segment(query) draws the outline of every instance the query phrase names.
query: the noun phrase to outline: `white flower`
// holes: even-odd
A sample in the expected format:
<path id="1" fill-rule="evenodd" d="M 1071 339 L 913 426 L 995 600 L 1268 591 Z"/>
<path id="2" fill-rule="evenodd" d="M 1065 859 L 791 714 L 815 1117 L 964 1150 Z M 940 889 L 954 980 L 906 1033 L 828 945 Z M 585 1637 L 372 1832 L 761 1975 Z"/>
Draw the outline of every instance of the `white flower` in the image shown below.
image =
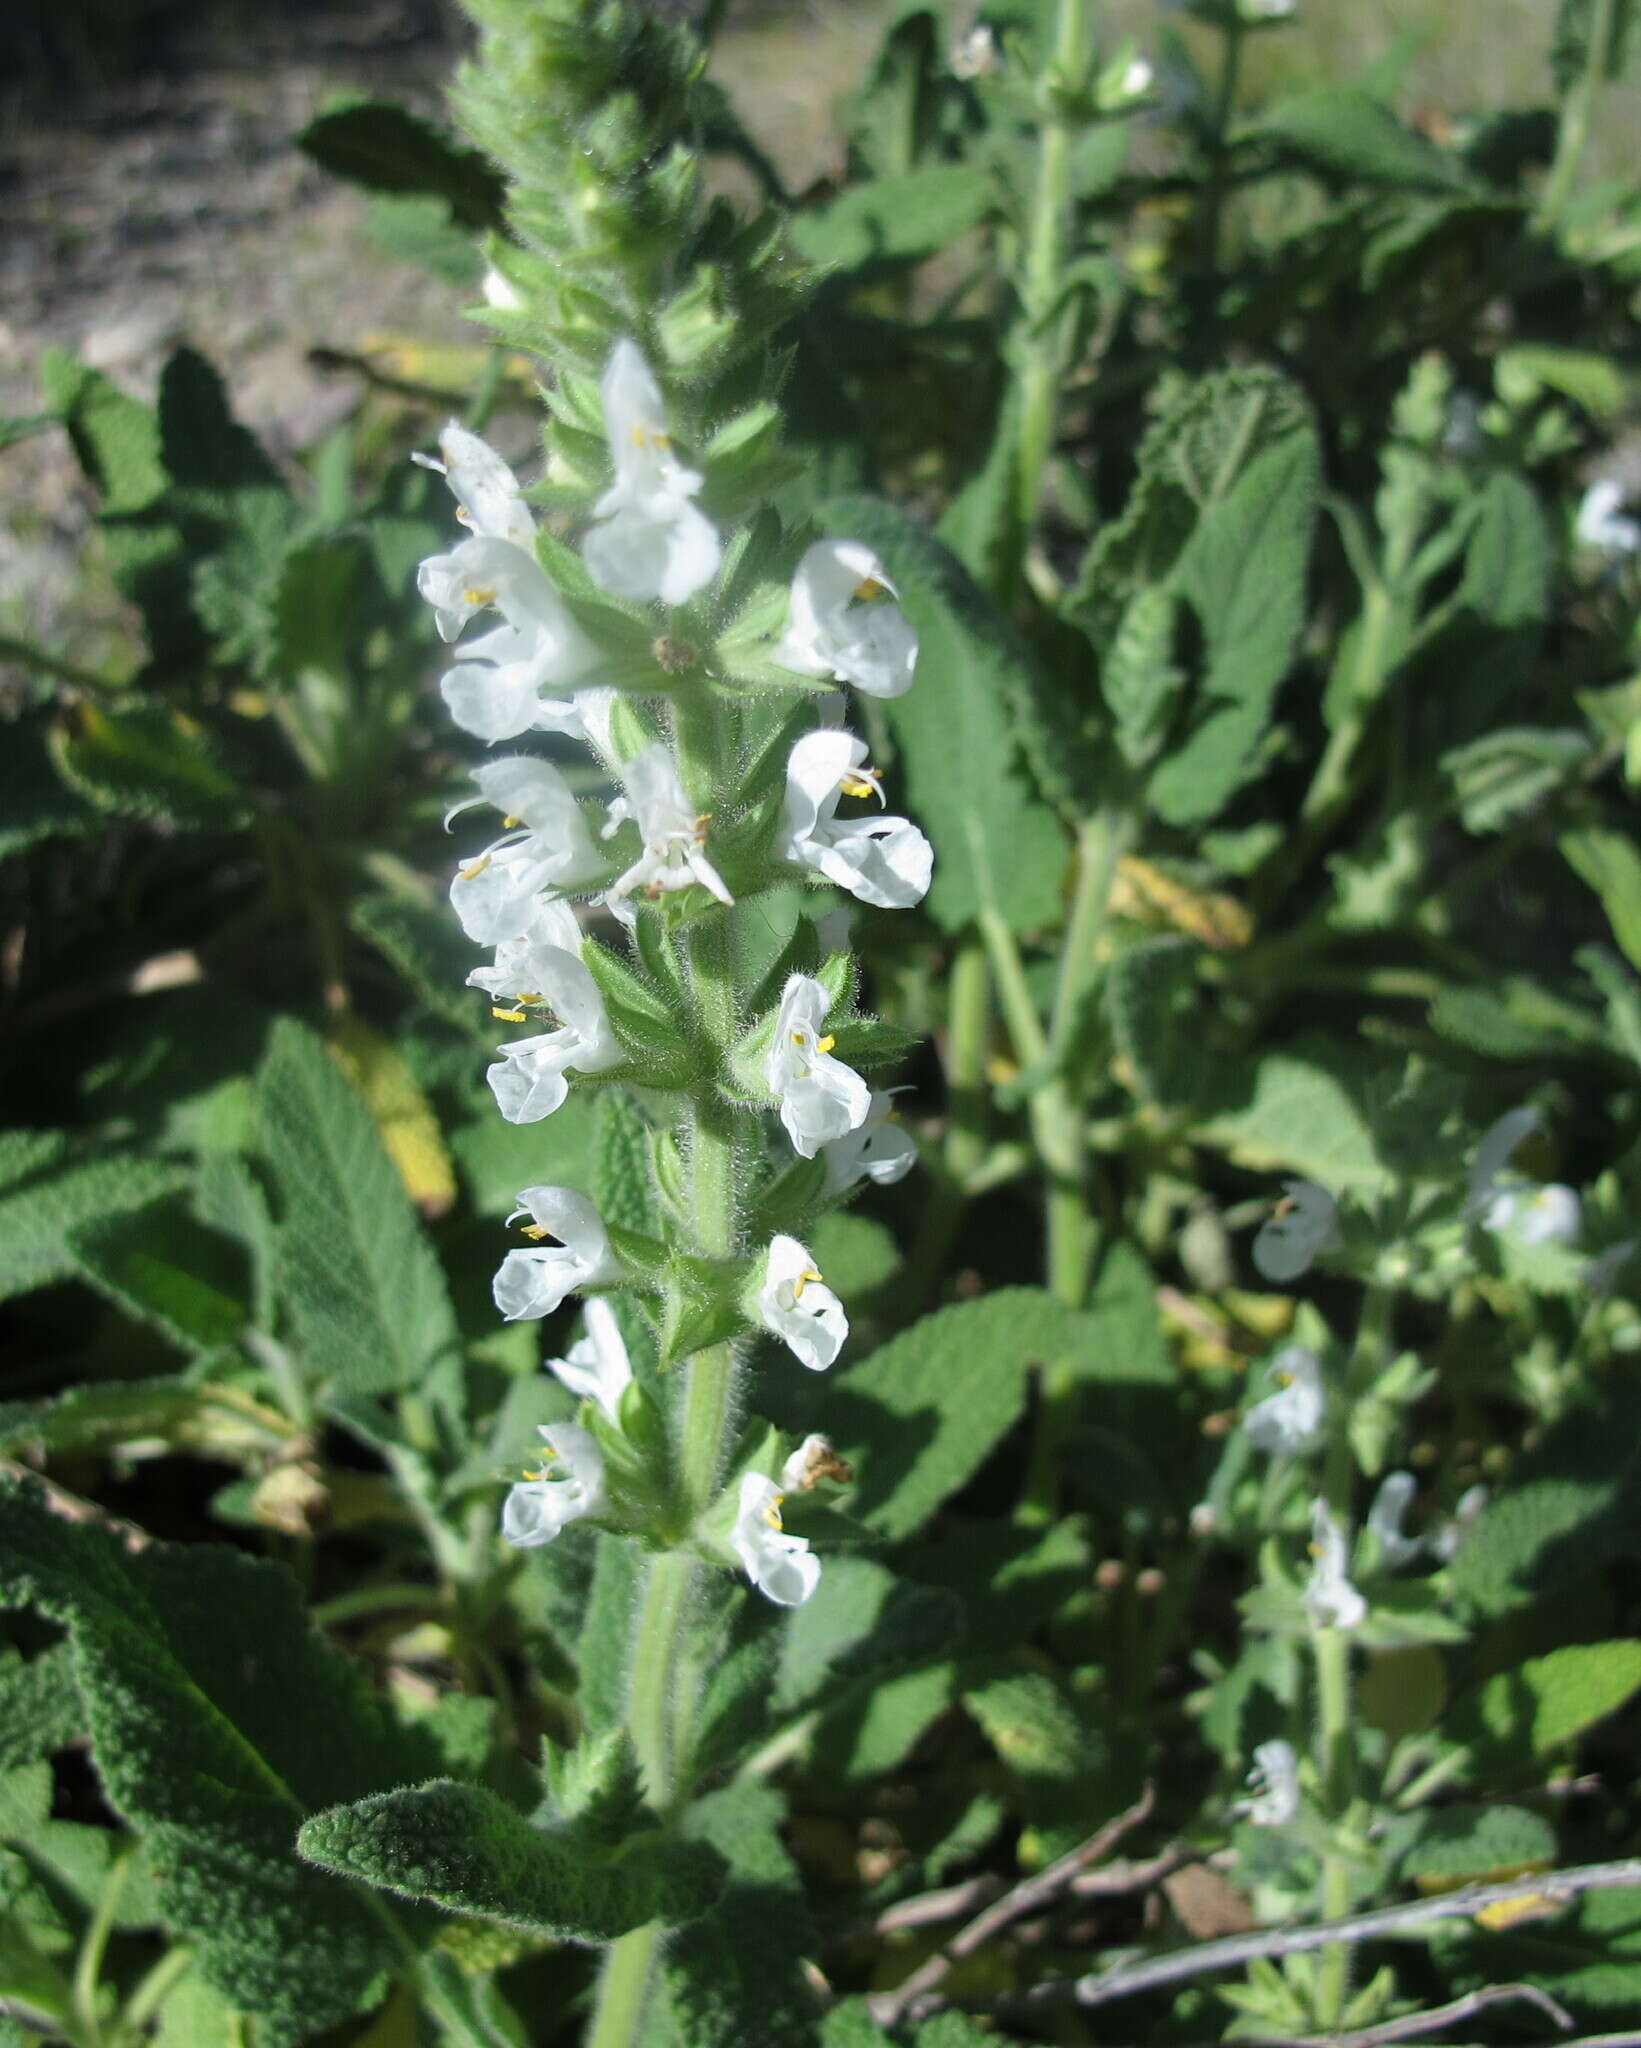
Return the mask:
<path id="1" fill-rule="evenodd" d="M 1505 1176 L 1509 1160 L 1523 1141 L 1543 1126 L 1538 1110 L 1524 1105 L 1505 1114 L 1492 1125 L 1479 1142 L 1469 1169 L 1466 1214 L 1479 1220 L 1482 1229 L 1509 1236 L 1522 1246 L 1575 1243 L 1581 1226 L 1581 1203 L 1576 1191 L 1560 1183 L 1534 1184 Z"/>
<path id="2" fill-rule="evenodd" d="M 423 560 L 418 569 L 418 591 L 434 608 L 441 638 L 454 641 L 478 611 L 495 608 L 504 623 L 461 648 L 462 658 L 441 679 L 441 695 L 458 725 L 491 743 L 535 728 L 580 736 L 581 722 L 574 697 L 543 699 L 542 689 L 575 684 L 599 665 L 599 654 L 575 623 L 535 557 L 535 524 L 511 469 L 479 438 L 451 421 L 439 438 L 443 459 L 417 458 L 445 475 L 458 499 L 458 514 L 472 533 L 452 550 Z"/>
<path id="3" fill-rule="evenodd" d="M 599 587 L 621 597 L 681 604 L 712 579 L 721 561 L 722 545 L 716 530 L 692 501 L 702 484 L 701 474 L 684 469 L 673 455 L 661 393 L 638 347 L 628 338 L 617 342 L 600 383 L 605 422 L 615 473 L 614 481 L 595 506 L 596 523 L 584 538 L 583 553 L 590 576 Z"/>
<path id="4" fill-rule="evenodd" d="M 757 1296 L 757 1312 L 765 1327 L 787 1344 L 801 1363 L 811 1370 L 824 1370 L 836 1360 L 848 1333 L 847 1319 L 836 1295 L 826 1286 L 807 1249 L 792 1237 L 781 1235 L 772 1240 L 767 1257 L 764 1282 Z"/>
<path id="5" fill-rule="evenodd" d="M 624 1053 L 610 1028 L 597 983 L 579 956 L 580 929 L 567 904 L 543 901 L 536 911 L 535 928 L 523 937 L 499 943 L 494 966 L 473 970 L 466 979 L 497 999 L 492 1015 L 509 1022 L 545 1021 L 549 1014 L 560 1019 L 560 1028 L 499 1045 L 500 1059 L 488 1069 L 487 1078 L 504 1118 L 513 1123 L 537 1122 L 560 1107 L 569 1093 L 564 1071 L 600 1072 L 620 1063 Z"/>
<path id="6" fill-rule="evenodd" d="M 1244 1415 L 1243 1428 L 1247 1441 L 1256 1449 L 1275 1455 L 1291 1456 L 1316 1448 L 1324 1438 L 1326 1401 L 1319 1359 L 1310 1350 L 1297 1346 L 1285 1348 L 1273 1361 L 1272 1373 L 1280 1389 L 1257 1403 Z"/>
<path id="7" fill-rule="evenodd" d="M 593 1204 L 577 1191 L 561 1186 L 535 1186 L 520 1191 L 518 1208 L 508 1222 L 525 1213 L 532 1219 L 524 1234 L 539 1241 L 551 1235 L 561 1239 L 559 1246 L 509 1251 L 494 1279 L 493 1294 L 497 1308 L 507 1321 L 541 1318 L 553 1312 L 571 1292 L 615 1281 L 622 1271 L 610 1251 L 605 1228 Z"/>
<path id="8" fill-rule="evenodd" d="M 779 858 L 813 870 L 867 903 L 886 908 L 912 907 L 927 893 L 932 871 L 932 848 L 923 833 L 903 818 L 882 816 L 838 820 L 834 814 L 843 795 L 883 799 L 876 772 L 863 767 L 868 751 L 865 743 L 847 732 L 824 728 L 807 733 L 794 745 L 787 764 L 784 816 L 775 849 Z"/>
<path id="9" fill-rule="evenodd" d="M 1580 1197 L 1572 1188 L 1556 1182 L 1529 1187 L 1504 1188 L 1493 1196 L 1481 1218 L 1482 1227 L 1494 1233 L 1506 1235 L 1522 1246 L 1576 1243 L 1581 1227 L 1582 1215 Z"/>
<path id="10" fill-rule="evenodd" d="M 1284 1181 L 1284 1198 L 1257 1233 L 1252 1248 L 1253 1263 L 1265 1278 L 1281 1283 L 1293 1280 L 1307 1271 L 1317 1254 L 1338 1242 L 1337 1207 L 1328 1192 L 1314 1181 L 1296 1178 Z"/>
<path id="11" fill-rule="evenodd" d="M 491 263 L 486 267 L 481 283 L 482 296 L 487 304 L 496 310 L 515 311 L 522 309 L 523 301 L 513 284 Z"/>
<path id="12" fill-rule="evenodd" d="M 871 1108 L 871 1090 L 858 1073 L 830 1055 L 834 1040 L 821 1029 L 831 1000 L 820 981 L 795 973 L 786 982 L 765 1067 L 765 1080 L 778 1102 L 780 1118 L 798 1155 L 810 1159 L 822 1147 L 863 1125 Z"/>
<path id="13" fill-rule="evenodd" d="M 829 1439 L 819 1433 L 810 1433 L 783 1463 L 778 1481 L 784 1492 L 812 1491 L 823 1477 L 846 1485 L 853 1476 L 852 1469 L 838 1457 Z"/>
<path id="14" fill-rule="evenodd" d="M 450 900 L 467 935 L 477 943 L 496 946 L 533 933 L 541 908 L 540 892 L 549 887 L 564 890 L 584 885 L 607 871 L 587 832 L 578 804 L 561 774 L 549 762 L 529 756 L 509 756 L 483 764 L 473 775 L 485 799 L 503 813 L 509 829 L 473 861 L 462 867 L 451 885 Z"/>
<path id="15" fill-rule="evenodd" d="M 1620 514 L 1619 509 L 1628 495 L 1624 485 L 1616 479 L 1606 478 L 1592 484 L 1583 496 L 1575 522 L 1576 538 L 1585 545 L 1611 553 L 1634 553 L 1641 549 L 1641 521 Z"/>
<path id="16" fill-rule="evenodd" d="M 1360 1626 L 1368 1611 L 1364 1599 L 1348 1579 L 1346 1546 L 1343 1533 L 1324 1501 L 1317 1499 L 1312 1510 L 1312 1550 L 1315 1562 L 1301 1599 L 1314 1626 L 1352 1630 Z"/>
<path id="17" fill-rule="evenodd" d="M 439 436 L 440 460 L 417 454 L 412 459 L 422 466 L 445 476 L 457 500 L 457 516 L 475 537 L 505 541 L 525 551 L 532 550 L 537 528 L 512 469 L 483 439 L 451 419 Z"/>
<path id="18" fill-rule="evenodd" d="M 726 906 L 735 900 L 703 850 L 707 819 L 691 811 L 677 765 L 665 744 L 655 743 L 641 751 L 622 770 L 627 795 L 610 804 L 605 838 L 628 818 L 637 824 L 644 848 L 639 860 L 617 879 L 607 894 L 612 902 L 641 888 L 652 895 L 679 890 L 699 882 Z"/>
<path id="19" fill-rule="evenodd" d="M 1235 1810 L 1245 1814 L 1252 1825 L 1263 1827 L 1287 1826 L 1296 1816 L 1300 1805 L 1297 1754 L 1292 1744 L 1284 1739 L 1276 1739 L 1257 1745 L 1253 1755 L 1253 1766 L 1246 1780 L 1251 1796 L 1237 1802 Z"/>
<path id="20" fill-rule="evenodd" d="M 959 79 L 968 80 L 991 75 L 1001 67 L 1002 57 L 990 25 L 982 23 L 974 27 L 953 46 L 949 59 L 952 75 Z"/>
<path id="21" fill-rule="evenodd" d="M 897 1183 L 910 1171 L 918 1156 L 916 1144 L 904 1127 L 893 1120 L 893 1091 L 872 1091 L 867 1117 L 858 1128 L 821 1148 L 826 1168 L 824 1191 L 827 1196 L 838 1194 L 866 1178 L 881 1186 Z"/>
<path id="22" fill-rule="evenodd" d="M 1366 1529 L 1377 1539 L 1383 1562 L 1393 1568 L 1409 1562 L 1425 1548 L 1421 1539 L 1407 1535 L 1401 1526 L 1416 1491 L 1416 1482 L 1411 1472 L 1397 1471 L 1387 1475 L 1378 1489 L 1367 1518 Z"/>
<path id="23" fill-rule="evenodd" d="M 537 1428 L 543 1443 L 540 1467 L 510 1489 L 503 1507 L 502 1532 L 505 1541 L 518 1548 L 537 1547 L 550 1541 L 570 1522 L 599 1514 L 605 1505 L 604 1462 L 591 1433 L 575 1423 L 559 1423 Z"/>
<path id="24" fill-rule="evenodd" d="M 1238 11 L 1244 21 L 1276 20 L 1289 18 L 1295 15 L 1297 0 L 1238 0 Z"/>
<path id="25" fill-rule="evenodd" d="M 845 681 L 873 696 L 897 697 L 911 686 L 917 653 L 917 636 L 894 599 L 895 590 L 877 556 L 861 542 L 827 540 L 813 544 L 802 557 L 792 586 L 787 629 L 769 657 L 777 665 L 799 673 Z"/>
<path id="26" fill-rule="evenodd" d="M 621 1396 L 633 1377 L 629 1357 L 613 1308 L 608 1301 L 595 1295 L 587 1300 L 584 1310 L 586 1334 L 570 1347 L 567 1357 L 546 1360 L 548 1369 L 578 1398 L 595 1400 L 612 1423 L 618 1424 Z"/>
<path id="27" fill-rule="evenodd" d="M 1476 1484 L 1467 1489 L 1455 1505 L 1451 1519 L 1437 1529 L 1430 1541 L 1431 1550 L 1445 1563 L 1451 1561 L 1462 1546 L 1487 1506 L 1490 1498 L 1490 1490 L 1485 1484 Z"/>
<path id="28" fill-rule="evenodd" d="M 1155 75 L 1151 63 L 1135 53 L 1131 42 L 1125 51 L 1120 51 L 1115 59 L 1100 72 L 1096 87 L 1096 101 L 1101 111 L 1118 111 L 1145 95 L 1153 85 Z"/>
<path id="29" fill-rule="evenodd" d="M 814 1593 L 820 1577 L 820 1563 L 811 1552 L 807 1540 L 784 1533 L 779 1508 L 784 1495 L 769 1477 L 750 1471 L 742 1477 L 738 1512 L 730 1540 L 751 1582 L 772 1601 L 783 1606 L 800 1606 Z"/>

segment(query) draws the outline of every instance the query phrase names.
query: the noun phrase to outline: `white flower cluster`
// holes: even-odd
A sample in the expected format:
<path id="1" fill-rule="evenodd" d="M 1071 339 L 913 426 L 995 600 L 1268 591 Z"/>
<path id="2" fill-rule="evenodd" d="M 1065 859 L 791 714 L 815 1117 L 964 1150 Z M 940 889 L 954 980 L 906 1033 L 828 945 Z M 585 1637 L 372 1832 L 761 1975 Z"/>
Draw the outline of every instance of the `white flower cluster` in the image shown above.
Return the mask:
<path id="1" fill-rule="evenodd" d="M 461 642 L 440 691 L 456 724 L 491 745 L 542 732 L 582 741 L 621 787 L 594 830 L 563 773 L 536 754 L 501 754 L 475 770 L 476 799 L 502 814 L 502 831 L 451 882 L 451 904 L 467 935 L 494 955 L 467 978 L 490 996 L 497 1019 L 532 1029 L 499 1045 L 487 1077 L 502 1116 L 519 1125 L 548 1117 L 568 1098 L 568 1075 L 608 1072 L 626 1057 L 585 956 L 574 897 L 592 902 L 632 926 L 634 902 L 699 886 L 724 906 L 735 899 L 706 849 L 710 818 L 696 814 L 671 744 L 659 739 L 624 760 L 615 745 L 606 657 L 541 565 L 534 519 L 513 471 L 480 437 L 453 422 L 441 433 L 439 459 L 418 458 L 449 481 L 466 537 L 420 564 L 418 584 L 445 642 Z M 718 575 L 724 542 L 696 501 L 704 479 L 675 456 L 662 394 L 637 345 L 625 339 L 614 346 L 600 386 L 613 478 L 580 545 L 595 587 L 625 601 L 685 605 Z M 792 745 L 772 856 L 878 907 L 910 908 L 928 891 L 933 865 L 928 839 L 903 817 L 837 815 L 845 798 L 884 801 L 864 741 L 828 722 Z M 832 1001 L 820 981 L 794 973 L 782 994 L 763 1071 L 769 1098 L 797 1155 L 824 1160 L 824 1192 L 835 1197 L 862 1179 L 890 1183 L 911 1168 L 916 1148 L 892 1120 L 891 1101 L 836 1057 L 824 1024 Z M 823 539 L 804 552 L 791 586 L 786 627 L 767 658 L 793 674 L 892 698 L 911 686 L 918 644 L 881 562 L 860 542 Z M 545 1317 L 573 1293 L 618 1285 L 623 1274 L 595 1205 L 570 1187 L 532 1186 L 518 1196 L 531 1248 L 509 1251 L 494 1279 L 495 1304 L 508 1321 Z M 502 1523 L 508 1542 L 531 1547 L 607 1507 L 605 1464 L 593 1434 L 578 1423 L 544 1428 L 541 1467 L 509 1492 Z M 824 1370 L 841 1352 L 848 1321 L 803 1244 L 777 1235 L 749 1294 L 760 1320 L 809 1369 Z M 732 1541 L 750 1576 L 774 1601 L 793 1605 L 812 1593 L 820 1569 L 803 1540 L 781 1533 L 775 1481 L 747 1475 Z M 587 1335 L 550 1369 L 615 1424 L 632 1368 L 611 1309 L 595 1295 L 587 1303 Z M 623 866 L 602 844 L 635 827 L 640 851 Z M 463 639 L 482 612 L 500 621 Z"/>

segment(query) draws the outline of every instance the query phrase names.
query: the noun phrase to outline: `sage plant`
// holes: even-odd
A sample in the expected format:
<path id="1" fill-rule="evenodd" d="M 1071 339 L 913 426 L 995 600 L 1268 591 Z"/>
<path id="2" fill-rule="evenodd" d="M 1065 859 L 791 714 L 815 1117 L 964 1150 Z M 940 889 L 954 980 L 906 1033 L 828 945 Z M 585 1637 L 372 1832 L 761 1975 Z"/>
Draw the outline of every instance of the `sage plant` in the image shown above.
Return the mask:
<path id="1" fill-rule="evenodd" d="M 575 1421 L 550 1424 L 497 1510 L 506 1543 L 535 1552 L 581 1521 L 626 1538 L 644 1552 L 628 1654 L 626 1724 L 647 1800 L 664 1821 L 689 1802 L 709 1582 L 736 1573 L 773 1604 L 796 1607 L 814 1595 L 824 1563 L 782 1507 L 847 1473 L 819 1437 L 797 1443 L 755 1420 L 746 1395 L 757 1341 L 773 1337 L 767 1371 L 830 1368 L 848 1341 L 847 1315 L 806 1245 L 815 1219 L 862 1183 L 898 1180 L 916 1159 L 888 1096 L 860 1071 L 906 1042 L 857 1011 L 857 979 L 831 891 L 886 909 L 915 906 L 929 888 L 933 852 L 916 825 L 889 814 L 849 694 L 895 696 L 912 686 L 918 645 L 881 561 L 861 542 L 785 529 L 757 486 L 772 468 L 778 414 L 767 395 L 725 418 L 723 387 L 772 386 L 772 362 L 723 301 L 758 277 L 753 256 L 689 265 L 703 219 L 693 159 L 679 151 L 642 176 L 644 92 L 688 91 L 687 45 L 662 28 L 613 13 L 627 92 L 594 116 L 583 103 L 598 34 L 571 42 L 578 9 L 521 10 L 477 8 L 491 32 L 460 96 L 475 133 L 514 175 L 512 244 L 494 250 L 489 319 L 539 352 L 552 419 L 546 474 L 532 492 L 478 435 L 452 421 L 431 458 L 452 491 L 461 536 L 421 565 L 418 582 L 455 654 L 440 687 L 452 721 L 487 747 L 471 803 L 500 815 L 458 867 L 449 892 L 454 916 L 489 957 L 469 975 L 509 1030 L 488 1073 L 500 1116 L 543 1127 L 541 1182 L 518 1190 L 522 1242 L 501 1256 L 492 1291 L 503 1319 L 540 1320 L 579 1297 L 585 1333 L 548 1367 L 581 1402 Z M 551 1116 L 578 1088 L 630 1089 L 648 1132 L 658 1231 L 627 1228 L 551 1177 Z M 661 1933 L 652 1923 L 611 1946 L 592 2041 L 633 2039 Z M 767 968 L 751 966 L 766 890 L 801 879 L 825 889 Z M 569 169 L 526 124 L 520 74 L 561 87 L 563 123 L 595 138 Z M 587 170 L 603 139 L 624 162 Z M 560 514 L 554 531 L 532 509 L 537 498 Z"/>

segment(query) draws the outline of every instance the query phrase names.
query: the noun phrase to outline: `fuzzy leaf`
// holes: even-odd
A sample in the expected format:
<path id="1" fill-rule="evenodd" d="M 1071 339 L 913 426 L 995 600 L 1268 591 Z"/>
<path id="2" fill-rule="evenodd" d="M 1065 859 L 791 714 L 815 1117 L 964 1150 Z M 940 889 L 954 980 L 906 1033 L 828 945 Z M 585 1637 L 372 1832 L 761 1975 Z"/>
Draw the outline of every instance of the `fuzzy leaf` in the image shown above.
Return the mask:
<path id="1" fill-rule="evenodd" d="M 722 1860 L 708 1849 L 649 1830 L 611 1852 L 572 1829 L 537 1826 L 482 1787 L 438 1780 L 332 1809 L 305 1822 L 297 1839 L 301 1855 L 324 1869 L 415 1898 L 559 1939 L 604 1942 L 653 1919 L 677 1924 L 710 1908 L 722 1884 Z"/>
<path id="2" fill-rule="evenodd" d="M 127 1154 L 104 1154 L 24 1177 L 0 1195 L 0 1300 L 75 1274 L 79 1265 L 70 1239 L 77 1226 L 135 1210 L 182 1183 L 183 1172 L 171 1163 Z"/>
<path id="3" fill-rule="evenodd" d="M 276 1025 L 259 1081 L 262 1144 L 278 1188 L 282 1208 L 276 1242 L 281 1287 L 310 1375 L 355 1394 L 423 1384 L 458 1355 L 459 1336 L 442 1273 L 367 1108 L 318 1039 L 289 1019 Z"/>
<path id="4" fill-rule="evenodd" d="M 297 146 L 333 175 L 380 194 L 430 194 L 446 200 L 453 220 L 477 231 L 501 226 L 504 180 L 480 151 L 449 142 L 429 123 L 395 103 L 367 101 L 320 115 L 296 136 Z"/>
<path id="5" fill-rule="evenodd" d="M 814 1409 L 819 1422 L 857 1472 L 857 1488 L 849 1510 L 872 1528 L 893 1540 L 911 1534 L 971 1475 L 1023 1411 L 1029 1363 L 1056 1355 L 1069 1338 L 1070 1318 L 1048 1295 L 1032 1288 L 1009 1288 L 976 1301 L 945 1307 L 924 1318 L 820 1390 Z"/>
<path id="6" fill-rule="evenodd" d="M 1327 176 L 1412 190 L 1463 191 L 1470 183 L 1458 161 L 1424 137 L 1403 125 L 1381 99 L 1355 85 L 1314 87 L 1276 103 L 1239 132 L 1246 138 L 1268 141 Z"/>
<path id="7" fill-rule="evenodd" d="M 685 1824 L 690 1835 L 714 1850 L 730 1867 L 729 1883 L 716 1909 L 681 1930 L 664 1948 L 662 1966 L 679 2039 L 692 2048 L 752 2048 L 755 2043 L 781 2043 L 783 2048 L 809 2048 L 815 2037 L 816 2009 L 797 1967 L 797 1958 L 810 1952 L 814 1934 L 796 1874 L 777 1833 L 786 1808 L 782 1795 L 761 1784 L 743 1782 L 709 1794 L 690 1809 Z"/>
<path id="8" fill-rule="evenodd" d="M 428 1765 L 418 1740 L 396 1727 L 357 1671 L 308 1628 L 295 1582 L 285 1570 L 214 1545 L 155 1545 L 129 1552 L 108 1531 L 53 1515 L 34 1487 L 0 1487 L 0 1603 L 32 1606 L 67 1630 L 97 1766 L 110 1802 L 146 1840 L 164 1923 L 198 1945 L 202 1974 L 258 2019 L 272 2044 L 293 2044 L 371 2002 L 395 1953 L 378 1923 L 344 1889 L 297 1862 L 291 1844 L 305 1813 L 417 1775 Z"/>
<path id="9" fill-rule="evenodd" d="M 993 200 L 991 177 L 978 167 L 940 162 L 849 187 L 824 206 L 795 215 L 790 238 L 799 255 L 814 265 L 840 269 L 854 269 L 875 263 L 905 262 L 943 249 L 982 218 Z"/>

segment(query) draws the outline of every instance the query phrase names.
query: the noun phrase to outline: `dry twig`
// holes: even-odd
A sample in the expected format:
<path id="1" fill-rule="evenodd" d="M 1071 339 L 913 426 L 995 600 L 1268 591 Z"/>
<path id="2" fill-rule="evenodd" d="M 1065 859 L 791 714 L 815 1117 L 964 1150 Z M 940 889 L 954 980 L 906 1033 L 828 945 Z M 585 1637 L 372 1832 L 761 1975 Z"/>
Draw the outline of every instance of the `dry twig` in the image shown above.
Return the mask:
<path id="1" fill-rule="evenodd" d="M 1119 1962 L 1108 1969 L 1079 1978 L 1053 1980 L 985 2006 L 987 2011 L 1025 2013 L 1071 2000 L 1087 2008 L 1246 1963 L 1254 1959 L 1304 1952 L 1334 1944 L 1401 1935 L 1446 1919 L 1469 1918 L 1484 1908 L 1532 1898 L 1559 1905 L 1586 1891 L 1641 1887 L 1641 1858 L 1573 1867 L 1503 1883 L 1471 1885 L 1416 1901 L 1307 1925 L 1270 1929 L 1197 1944 L 1175 1952 Z M 1569 2044 L 1569 2048 L 1641 2048 L 1641 2034 L 1628 2034 Z M 919 2017 L 955 2001 L 921 1999 Z"/>
<path id="2" fill-rule="evenodd" d="M 1473 1991 L 1443 2006 L 1406 2014 L 1360 2030 L 1322 2035 L 1268 2037 L 1251 2044 L 1251 2048 L 1381 2048 L 1454 2025 L 1492 2005 L 1523 2001 L 1536 2005 L 1564 2032 L 1572 2030 L 1574 2020 L 1558 2002 L 1536 1987 L 1524 1983 L 1489 1987 Z M 1641 2042 L 1641 2036 L 1631 2036 L 1626 2039 Z"/>
<path id="3" fill-rule="evenodd" d="M 1075 1877 L 1150 1815 L 1154 1805 L 1154 1788 L 1148 1782 L 1136 1803 L 1062 1858 L 1022 1881 L 985 1908 L 893 1991 L 874 1996 L 869 2002 L 874 2017 L 884 2026 L 893 2026 L 924 1999 L 956 1963 L 1012 1923 L 1047 1906 L 1070 1886 Z"/>

